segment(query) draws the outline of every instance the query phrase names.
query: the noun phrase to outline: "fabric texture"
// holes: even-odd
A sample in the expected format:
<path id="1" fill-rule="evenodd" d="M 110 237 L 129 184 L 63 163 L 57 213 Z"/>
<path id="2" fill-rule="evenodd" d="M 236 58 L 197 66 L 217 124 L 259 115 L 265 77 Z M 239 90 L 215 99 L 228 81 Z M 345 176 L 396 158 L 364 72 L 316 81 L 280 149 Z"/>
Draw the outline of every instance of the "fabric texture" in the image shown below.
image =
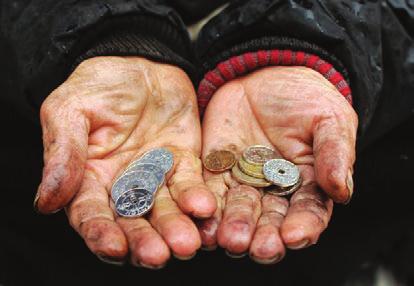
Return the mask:
<path id="1" fill-rule="evenodd" d="M 351 89 L 354 106 L 359 118 L 359 138 L 367 142 L 371 142 L 411 116 L 414 99 L 411 94 L 414 87 L 413 72 L 414 68 L 412 60 L 414 56 L 413 27 L 410 23 L 414 17 L 414 6 L 406 1 L 362 1 L 278 0 L 261 1 L 251 0 L 233 1 L 224 11 L 209 21 L 200 32 L 196 45 L 196 53 L 201 64 L 204 80 L 209 72 L 215 70 L 218 64 L 246 53 L 271 50 L 288 50 L 308 53 L 319 57 L 334 67 L 347 81 Z M 199 89 L 204 93 L 205 80 Z"/>
<path id="2" fill-rule="evenodd" d="M 31 1 L 19 0 L 17 1 L 0 1 L 0 33 L 13 52 L 10 56 L 14 58 L 19 70 L 19 82 L 16 86 L 21 89 L 28 104 L 37 111 L 42 102 L 48 94 L 65 80 L 73 69 L 81 60 L 95 56 L 113 55 L 132 56 L 143 56 L 153 60 L 173 64 L 182 68 L 196 81 L 196 70 L 193 66 L 193 51 L 187 30 L 185 26 L 177 12 L 160 0 L 87 0 L 83 1 L 61 0 L 35 0 Z"/>
<path id="3" fill-rule="evenodd" d="M 341 94 L 345 97 L 348 102 L 352 105 L 352 99 L 351 90 L 348 83 L 340 73 L 329 63 L 315 55 L 300 51 L 284 50 L 276 50 L 263 50 L 256 52 L 250 52 L 237 56 L 231 58 L 218 64 L 216 68 L 207 72 L 198 87 L 198 100 L 201 114 L 203 114 L 207 106 L 209 101 L 217 89 L 227 82 L 231 80 L 263 67 L 272 66 L 304 66 L 313 69 L 321 74 L 334 85 Z"/>

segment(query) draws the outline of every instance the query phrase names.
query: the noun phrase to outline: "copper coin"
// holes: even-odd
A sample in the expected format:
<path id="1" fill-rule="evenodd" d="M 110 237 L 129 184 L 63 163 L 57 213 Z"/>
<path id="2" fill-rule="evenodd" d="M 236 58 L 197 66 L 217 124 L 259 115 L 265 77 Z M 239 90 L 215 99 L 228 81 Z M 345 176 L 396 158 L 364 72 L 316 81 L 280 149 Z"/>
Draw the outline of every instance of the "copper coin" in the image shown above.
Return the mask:
<path id="1" fill-rule="evenodd" d="M 204 159 L 203 164 L 206 169 L 212 172 L 222 172 L 232 168 L 236 161 L 235 155 L 232 152 L 224 150 L 220 150 L 218 151 L 214 151 L 212 152 Z"/>
<path id="2" fill-rule="evenodd" d="M 281 157 L 271 148 L 266 146 L 258 145 L 254 145 L 249 147 L 243 152 L 243 157 L 245 161 L 251 164 L 256 165 L 263 165 L 268 161 L 272 159 L 279 158 Z"/>
<path id="3" fill-rule="evenodd" d="M 250 176 L 257 178 L 264 179 L 265 177 L 263 173 L 263 167 L 264 166 L 251 164 L 247 162 L 242 158 L 241 157 L 238 163 L 239 167 L 239 168 L 241 171 Z"/>
<path id="4" fill-rule="evenodd" d="M 238 164 L 235 164 L 232 169 L 232 174 L 235 180 L 240 183 L 248 185 L 254 187 L 267 187 L 271 185 L 271 182 L 269 182 L 264 179 L 256 178 L 248 175 L 242 172 L 239 167 Z"/>

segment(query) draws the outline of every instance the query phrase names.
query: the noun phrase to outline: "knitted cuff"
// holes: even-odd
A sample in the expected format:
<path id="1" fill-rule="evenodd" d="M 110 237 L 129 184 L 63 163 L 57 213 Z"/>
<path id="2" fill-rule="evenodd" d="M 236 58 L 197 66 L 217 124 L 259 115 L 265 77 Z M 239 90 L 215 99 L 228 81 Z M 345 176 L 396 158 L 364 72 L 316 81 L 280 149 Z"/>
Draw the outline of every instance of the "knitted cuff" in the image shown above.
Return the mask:
<path id="1" fill-rule="evenodd" d="M 198 101 L 201 115 L 203 113 L 215 91 L 227 82 L 263 67 L 270 66 L 304 66 L 313 69 L 321 74 L 334 85 L 341 94 L 345 97 L 348 102 L 352 105 L 352 97 L 351 90 L 347 82 L 341 73 L 336 70 L 334 66 L 322 59 L 316 55 L 300 51 L 272 49 L 273 50 L 260 50 L 256 52 L 247 52 L 237 56 L 232 57 L 219 63 L 215 68 L 207 72 L 198 87 Z"/>

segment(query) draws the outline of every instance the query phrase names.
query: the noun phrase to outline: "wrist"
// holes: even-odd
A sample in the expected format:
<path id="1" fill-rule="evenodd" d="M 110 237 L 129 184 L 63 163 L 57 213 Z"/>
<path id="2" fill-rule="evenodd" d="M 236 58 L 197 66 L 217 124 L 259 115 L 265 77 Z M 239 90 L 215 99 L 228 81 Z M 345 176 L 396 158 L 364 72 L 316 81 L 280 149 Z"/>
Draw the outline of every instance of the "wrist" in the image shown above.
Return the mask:
<path id="1" fill-rule="evenodd" d="M 198 89 L 198 100 L 200 112 L 203 113 L 209 101 L 217 89 L 227 82 L 235 79 L 262 68 L 272 66 L 302 66 L 313 70 L 319 73 L 333 85 L 347 100 L 352 105 L 352 96 L 350 86 L 342 73 L 336 70 L 336 68 L 330 63 L 318 56 L 307 52 L 288 50 L 270 49 L 268 50 L 259 50 L 255 52 L 247 52 L 234 56 L 228 58 L 220 62 L 212 69 L 205 73 L 204 77 L 200 83 Z"/>

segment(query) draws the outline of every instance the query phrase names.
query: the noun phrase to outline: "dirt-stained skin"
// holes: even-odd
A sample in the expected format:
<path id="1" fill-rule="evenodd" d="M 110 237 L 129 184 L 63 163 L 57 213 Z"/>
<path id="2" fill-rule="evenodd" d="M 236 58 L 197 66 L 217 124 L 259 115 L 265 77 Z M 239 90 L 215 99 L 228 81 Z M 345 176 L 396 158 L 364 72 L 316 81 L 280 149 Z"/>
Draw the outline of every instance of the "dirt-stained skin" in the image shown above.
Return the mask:
<path id="1" fill-rule="evenodd" d="M 182 259 L 190 259 L 203 244 L 205 248 L 213 249 L 218 245 L 224 247 L 231 256 L 238 256 L 247 253 L 258 263 L 276 263 L 284 257 L 287 248 L 300 249 L 314 244 L 328 224 L 332 213 L 333 202 L 348 203 L 353 191 L 352 173 L 355 156 L 357 117 L 352 108 L 330 83 L 319 74 L 304 67 L 279 67 L 265 68 L 230 82 L 219 89 L 213 97 L 204 115 L 202 135 L 194 89 L 187 75 L 180 69 L 169 65 L 156 63 L 137 57 L 97 57 L 83 62 L 64 83 L 51 94 L 41 106 L 41 119 L 45 152 L 43 177 L 34 202 L 35 208 L 42 213 L 52 213 L 65 207 L 71 226 L 80 234 L 91 251 L 103 260 L 119 264 L 129 259 L 132 264 L 156 269 L 164 266 L 172 255 Z M 201 157 L 205 158 L 212 150 L 229 150 L 236 154 L 237 160 L 245 147 L 257 144 L 271 146 L 284 157 L 299 166 L 304 184 L 289 200 L 264 194 L 262 190 L 242 185 L 233 179 L 229 171 L 217 175 L 202 169 Z M 125 219 L 115 215 L 109 193 L 114 178 L 135 158 L 154 147 L 165 147 L 174 153 L 175 165 L 166 177 L 166 185 L 158 192 L 152 213 L 146 218 Z M 190 218 L 197 218 L 196 225 Z"/>
<path id="2" fill-rule="evenodd" d="M 316 243 L 320 235 L 327 226 L 332 213 L 333 202 L 348 203 L 353 193 L 352 171 L 355 158 L 355 145 L 358 122 L 356 114 L 352 107 L 333 85 L 317 72 L 304 67 L 268 67 L 227 83 L 218 89 L 209 103 L 203 119 L 203 156 L 213 150 L 228 149 L 230 145 L 238 156 L 249 146 L 258 144 L 272 147 L 283 157 L 299 166 L 303 180 L 302 186 L 289 200 L 268 195 L 258 198 L 259 190 L 250 189 L 245 191 L 247 197 L 239 196 L 234 207 L 234 193 L 240 192 L 240 186 L 231 177 L 230 172 L 216 175 L 204 170 L 204 175 L 207 185 L 216 195 L 219 207 L 212 218 L 198 223 L 203 244 L 211 249 L 218 245 L 225 248 L 233 257 L 248 251 L 252 259 L 260 263 L 274 263 L 280 261 L 285 255 L 285 247 L 292 249 L 300 249 Z"/>
<path id="3" fill-rule="evenodd" d="M 127 259 L 129 251 L 131 263 L 151 268 L 164 266 L 172 254 L 183 259 L 193 256 L 201 245 L 201 239 L 196 227 L 189 216 L 204 218 L 211 216 L 216 210 L 216 200 L 205 184 L 202 176 L 201 153 L 201 133 L 195 91 L 187 75 L 180 69 L 169 65 L 156 63 L 137 57 L 98 57 L 82 62 L 69 78 L 46 99 L 41 109 L 41 119 L 45 152 L 43 178 L 34 204 L 40 213 L 51 213 L 65 207 L 71 225 L 83 238 L 89 248 L 103 260 L 117 262 Z M 154 147 L 165 147 L 174 153 L 175 165 L 167 176 L 167 185 L 157 194 L 153 211 L 148 218 L 125 219 L 116 216 L 108 193 L 115 178 L 129 162 Z"/>

